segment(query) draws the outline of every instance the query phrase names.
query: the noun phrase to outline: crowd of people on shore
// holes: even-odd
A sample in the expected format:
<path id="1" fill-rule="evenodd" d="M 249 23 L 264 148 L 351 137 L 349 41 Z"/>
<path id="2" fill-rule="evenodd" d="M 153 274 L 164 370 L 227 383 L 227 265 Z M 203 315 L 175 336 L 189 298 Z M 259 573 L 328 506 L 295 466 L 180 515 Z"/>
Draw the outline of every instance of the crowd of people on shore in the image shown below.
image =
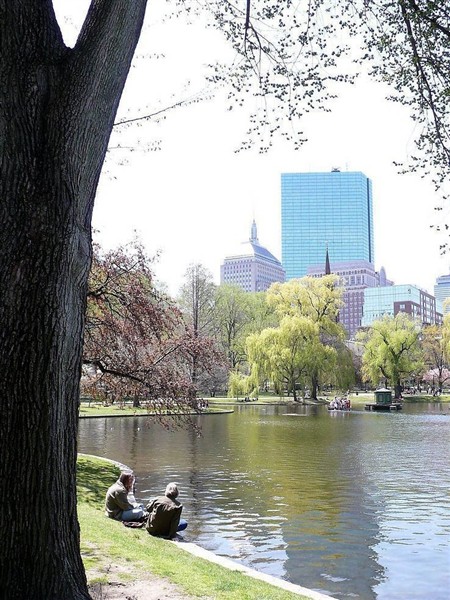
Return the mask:
<path id="1" fill-rule="evenodd" d="M 411 395 L 422 394 L 428 395 L 434 397 L 439 396 L 443 393 L 442 387 L 438 387 L 429 385 L 428 387 L 414 386 L 409 386 L 402 389 L 403 394 Z"/>
<path id="2" fill-rule="evenodd" d="M 181 518 L 183 506 L 178 500 L 179 492 L 177 484 L 173 481 L 167 485 L 164 495 L 158 496 L 150 500 L 146 506 L 137 502 L 135 498 L 135 475 L 130 471 L 123 471 L 116 482 L 107 489 L 105 504 L 105 516 L 121 522 L 125 524 L 134 523 L 145 526 L 149 534 L 170 539 L 176 538 L 179 531 L 183 531 L 187 526 L 187 521 Z"/>

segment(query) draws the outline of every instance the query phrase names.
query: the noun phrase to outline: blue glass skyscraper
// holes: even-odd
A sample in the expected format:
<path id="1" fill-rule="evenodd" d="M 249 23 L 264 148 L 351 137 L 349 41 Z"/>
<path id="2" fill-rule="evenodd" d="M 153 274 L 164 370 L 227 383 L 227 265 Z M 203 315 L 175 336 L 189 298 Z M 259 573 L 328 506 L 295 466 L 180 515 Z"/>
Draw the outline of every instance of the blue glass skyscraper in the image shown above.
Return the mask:
<path id="1" fill-rule="evenodd" d="M 450 313 L 450 304 L 447 302 L 450 298 L 450 274 L 446 274 L 441 276 L 437 278 L 434 288 L 434 294 L 436 299 L 439 303 L 439 307 L 440 311 L 446 314 Z"/>
<path id="2" fill-rule="evenodd" d="M 281 178 L 282 263 L 286 273 L 286 280 L 305 276 L 310 266 L 324 264 L 327 246 L 331 262 L 363 260 L 374 265 L 372 181 L 360 172 L 342 172 L 335 170 L 330 172 L 310 173 L 282 173 Z"/>

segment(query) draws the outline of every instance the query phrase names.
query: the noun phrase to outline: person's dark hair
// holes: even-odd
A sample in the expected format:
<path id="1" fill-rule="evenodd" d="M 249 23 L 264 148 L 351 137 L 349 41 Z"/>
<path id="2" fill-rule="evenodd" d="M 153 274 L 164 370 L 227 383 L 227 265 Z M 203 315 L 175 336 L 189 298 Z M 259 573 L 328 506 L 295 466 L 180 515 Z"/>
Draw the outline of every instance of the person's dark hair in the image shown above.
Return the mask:
<path id="1" fill-rule="evenodd" d="M 131 472 L 122 472 L 120 475 L 119 480 L 127 489 L 131 488 L 133 476 Z"/>
<path id="2" fill-rule="evenodd" d="M 165 495 L 170 498 L 174 499 L 178 497 L 179 492 L 176 483 L 172 482 L 167 485 L 165 492 Z"/>

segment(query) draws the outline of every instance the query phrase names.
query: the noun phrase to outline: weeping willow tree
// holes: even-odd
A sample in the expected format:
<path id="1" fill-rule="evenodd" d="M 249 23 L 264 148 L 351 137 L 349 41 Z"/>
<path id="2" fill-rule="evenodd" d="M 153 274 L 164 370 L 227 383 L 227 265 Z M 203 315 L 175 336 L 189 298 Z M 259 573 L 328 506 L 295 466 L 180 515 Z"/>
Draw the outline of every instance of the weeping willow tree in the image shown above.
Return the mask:
<path id="1" fill-rule="evenodd" d="M 325 362 L 331 363 L 334 359 L 334 352 L 332 348 L 322 345 L 320 341 L 318 325 L 308 318 L 303 316 L 285 316 L 278 327 L 268 328 L 259 333 L 251 334 L 247 340 L 247 354 L 253 380 L 260 381 L 266 378 L 273 383 L 275 389 L 284 390 L 293 396 L 294 401 L 298 401 L 298 389 L 308 382 L 312 371 Z"/>
<path id="2" fill-rule="evenodd" d="M 394 317 L 386 316 L 375 322 L 367 331 L 358 333 L 357 338 L 364 346 L 364 351 L 362 359 L 362 367 L 363 373 L 375 386 L 381 382 L 385 385 L 390 385 L 394 388 L 395 399 L 400 398 L 402 389 L 402 378 L 424 371 L 423 353 L 419 343 L 420 337 L 420 326 L 408 315 L 404 313 L 399 313 Z"/>
<path id="3" fill-rule="evenodd" d="M 348 351 L 343 343 L 345 336 L 345 331 L 338 321 L 339 308 L 342 304 L 342 288 L 337 285 L 339 279 L 334 275 L 327 275 L 320 278 L 306 277 L 291 280 L 283 284 L 279 283 L 273 284 L 267 293 L 267 302 L 281 318 L 300 316 L 312 323 L 317 328 L 317 343 L 311 346 L 309 351 L 310 359 L 306 370 L 308 383 L 311 390 L 311 397 L 316 400 L 320 383 L 333 380 L 340 383 L 352 381 L 352 379 L 337 377 L 333 374 L 338 364 L 348 364 Z"/>

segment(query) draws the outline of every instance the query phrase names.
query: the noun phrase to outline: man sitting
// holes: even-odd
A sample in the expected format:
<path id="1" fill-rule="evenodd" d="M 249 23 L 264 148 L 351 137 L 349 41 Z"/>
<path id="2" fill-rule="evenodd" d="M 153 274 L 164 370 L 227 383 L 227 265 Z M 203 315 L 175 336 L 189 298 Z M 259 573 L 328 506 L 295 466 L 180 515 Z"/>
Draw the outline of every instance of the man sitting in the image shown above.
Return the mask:
<path id="1" fill-rule="evenodd" d="M 180 518 L 183 506 L 177 499 L 179 492 L 176 483 L 169 483 L 166 488 L 164 496 L 157 497 L 150 501 L 146 508 L 149 514 L 146 529 L 152 535 L 172 539 L 176 537 L 177 532 L 186 529 L 188 522 Z"/>
<path id="2" fill-rule="evenodd" d="M 132 492 L 133 487 L 134 477 L 132 473 L 128 472 L 122 472 L 118 480 L 108 490 L 106 495 L 105 510 L 105 515 L 113 519 L 121 521 L 140 521 L 146 514 L 143 506 L 135 502 L 133 503 L 129 502 L 128 494 Z"/>

